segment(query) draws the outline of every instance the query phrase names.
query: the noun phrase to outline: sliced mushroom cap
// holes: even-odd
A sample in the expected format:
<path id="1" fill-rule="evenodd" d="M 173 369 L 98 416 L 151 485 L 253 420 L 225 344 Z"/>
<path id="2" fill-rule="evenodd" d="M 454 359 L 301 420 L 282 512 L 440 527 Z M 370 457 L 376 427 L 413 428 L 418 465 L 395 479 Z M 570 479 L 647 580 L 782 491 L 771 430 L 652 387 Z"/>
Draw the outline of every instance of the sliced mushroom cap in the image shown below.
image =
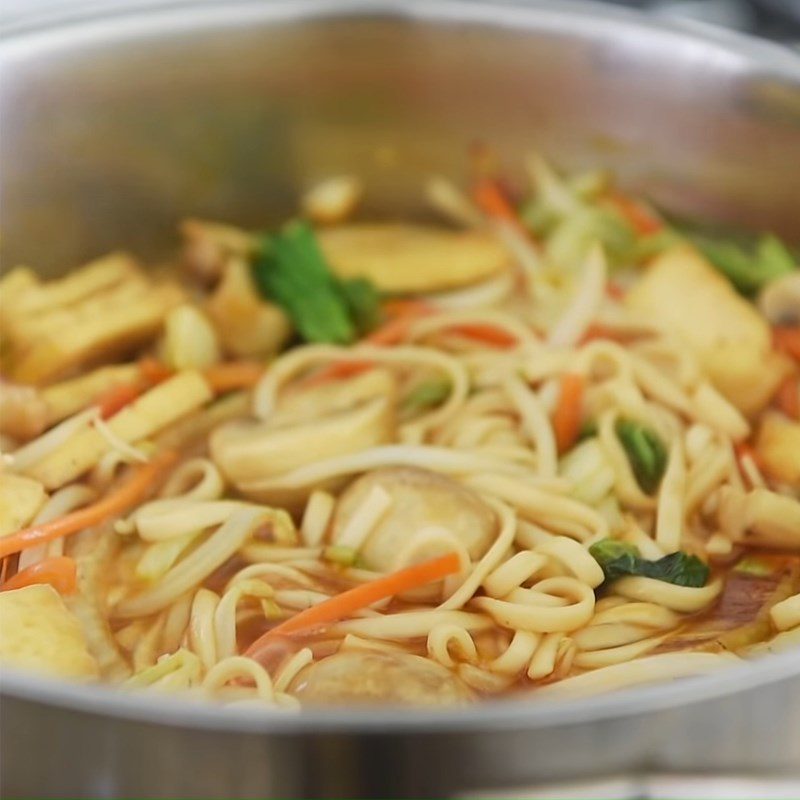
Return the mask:
<path id="1" fill-rule="evenodd" d="M 466 286 L 492 276 L 508 267 L 509 259 L 504 247 L 491 235 L 480 231 L 455 232 L 433 227 L 403 224 L 376 224 L 342 226 L 318 231 L 317 236 L 325 257 L 335 273 L 344 278 L 364 277 L 372 281 L 379 290 L 391 292 L 430 292 Z"/>
<path id="2" fill-rule="evenodd" d="M 360 548 L 361 557 L 367 567 L 380 571 L 391 571 L 452 550 L 454 539 L 460 549 L 466 550 L 472 560 L 478 560 L 495 540 L 497 524 L 495 513 L 477 494 L 449 477 L 423 469 L 400 467 L 375 470 L 354 481 L 341 496 L 334 515 L 331 539 L 336 542 L 353 516 L 376 487 L 387 493 L 392 501 Z"/>
<path id="3" fill-rule="evenodd" d="M 766 318 L 773 324 L 780 325 L 800 325 L 800 271 L 796 271 L 770 282 L 761 292 L 758 299 L 758 306 Z"/>
<path id="4" fill-rule="evenodd" d="M 456 675 L 438 663 L 419 656 L 401 653 L 370 652 L 366 651 L 341 652 L 325 658 L 301 671 L 289 688 L 305 705 L 351 705 L 366 704 L 440 706 L 466 705 L 474 699 L 473 693 Z"/>
<path id="5" fill-rule="evenodd" d="M 394 439 L 396 423 L 396 403 L 394 381 L 388 372 L 383 377 L 374 377 L 369 381 L 350 381 L 338 387 L 319 387 L 288 394 L 281 402 L 273 415 L 265 421 L 238 420 L 222 426 L 212 433 L 209 442 L 212 458 L 229 480 L 245 495 L 260 502 L 297 507 L 314 488 L 336 489 L 340 480 L 326 482 L 323 487 L 318 484 L 290 488 L 272 486 L 273 482 L 293 470 L 323 459 L 350 454 L 368 448 L 388 443 Z"/>

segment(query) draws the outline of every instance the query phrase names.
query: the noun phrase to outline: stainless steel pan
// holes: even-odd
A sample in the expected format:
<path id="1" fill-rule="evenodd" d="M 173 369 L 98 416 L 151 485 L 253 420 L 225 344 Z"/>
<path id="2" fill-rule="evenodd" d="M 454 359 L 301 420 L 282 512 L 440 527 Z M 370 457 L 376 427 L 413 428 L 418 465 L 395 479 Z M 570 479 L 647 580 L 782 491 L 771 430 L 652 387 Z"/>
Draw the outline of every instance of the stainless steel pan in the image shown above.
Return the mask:
<path id="1" fill-rule="evenodd" d="M 54 274 L 109 248 L 124 246 L 155 259 L 168 250 L 178 218 L 193 213 L 262 226 L 286 213 L 303 186 L 324 173 L 354 170 L 366 176 L 375 213 L 417 213 L 421 178 L 435 170 L 459 176 L 467 147 L 476 140 L 490 141 L 510 163 L 534 146 L 568 166 L 606 164 L 670 210 L 776 231 L 800 241 L 800 59 L 786 50 L 728 34 L 703 33 L 598 6 L 453 2 L 293 2 L 153 5 L 142 12 L 46 14 L 14 22 L 2 46 L 2 219 L 4 263 L 22 260 Z M 211 708 L 175 698 L 123 694 L 106 688 L 65 686 L 10 672 L 1 679 L 2 790 L 6 795 L 107 797 L 428 796 L 520 787 L 548 781 L 652 771 L 745 771 L 762 775 L 791 774 L 800 767 L 800 654 L 790 653 L 719 675 L 558 705 L 517 698 L 460 711 L 308 712 L 295 717 Z"/>

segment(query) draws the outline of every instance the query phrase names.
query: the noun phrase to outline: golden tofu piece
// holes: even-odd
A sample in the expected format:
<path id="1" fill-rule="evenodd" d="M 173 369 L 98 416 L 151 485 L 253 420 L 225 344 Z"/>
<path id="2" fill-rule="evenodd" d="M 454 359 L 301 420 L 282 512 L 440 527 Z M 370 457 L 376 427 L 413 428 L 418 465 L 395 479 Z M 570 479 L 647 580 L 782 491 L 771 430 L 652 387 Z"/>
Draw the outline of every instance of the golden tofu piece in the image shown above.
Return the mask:
<path id="1" fill-rule="evenodd" d="M 77 619 L 67 608 L 58 593 L 49 585 L 39 584 L 0 593 L 0 663 L 28 671 L 32 671 L 69 678 L 86 680 L 97 678 L 99 674 L 97 663 L 89 652 L 83 631 Z"/>
<path id="2" fill-rule="evenodd" d="M 115 386 L 131 383 L 139 377 L 140 371 L 138 364 L 122 364 L 102 367 L 81 376 L 44 387 L 40 393 L 46 405 L 47 425 L 52 425 L 76 413 L 90 405 L 104 392 Z"/>
<path id="3" fill-rule="evenodd" d="M 791 421 L 782 415 L 770 413 L 766 415 L 758 433 L 756 444 L 756 450 L 760 459 L 769 475 L 781 482 L 800 489 L 800 423 Z"/>
<path id="4" fill-rule="evenodd" d="M 404 293 L 418 293 L 452 289 L 472 284 L 491 277 L 509 267 L 509 257 L 503 246 L 493 236 L 481 231 L 456 232 L 434 227 L 397 223 L 380 223 L 346 225 L 317 231 L 317 237 L 324 255 L 332 270 L 341 278 L 367 278 L 381 291 Z"/>
<path id="5" fill-rule="evenodd" d="M 155 433 L 209 401 L 213 395 L 208 383 L 200 373 L 193 371 L 185 371 L 177 374 L 153 388 L 116 414 L 106 423 L 112 434 L 128 444 L 137 442 Z M 40 461 L 32 465 L 27 472 L 52 490 L 77 478 L 96 464 L 112 447 L 111 443 L 94 425 L 74 433 L 59 447 Z"/>
<path id="6" fill-rule="evenodd" d="M 738 295 L 726 280 L 696 251 L 686 246 L 676 246 L 658 257 L 626 296 L 626 305 L 682 340 L 694 353 L 707 374 L 718 390 L 746 415 L 755 414 L 768 403 L 789 368 L 788 361 L 772 349 L 770 328 L 767 322 L 750 303 Z"/>
<path id="7" fill-rule="evenodd" d="M 21 382 L 32 383 L 47 382 L 99 360 L 116 356 L 140 345 L 152 338 L 160 331 L 165 314 L 182 299 L 183 293 L 176 285 L 168 283 L 157 285 L 139 269 L 131 258 L 122 254 L 112 254 L 89 264 L 59 280 L 44 283 L 32 281 L 24 271 L 17 270 L 10 276 L 12 292 L 11 299 L 3 296 L 2 325 L 6 350 L 5 363 L 11 378 Z"/>
<path id="8" fill-rule="evenodd" d="M 47 499 L 47 494 L 42 484 L 36 480 L 4 470 L 0 474 L 0 536 L 4 536 L 14 532 L 27 525 L 36 515 Z"/>

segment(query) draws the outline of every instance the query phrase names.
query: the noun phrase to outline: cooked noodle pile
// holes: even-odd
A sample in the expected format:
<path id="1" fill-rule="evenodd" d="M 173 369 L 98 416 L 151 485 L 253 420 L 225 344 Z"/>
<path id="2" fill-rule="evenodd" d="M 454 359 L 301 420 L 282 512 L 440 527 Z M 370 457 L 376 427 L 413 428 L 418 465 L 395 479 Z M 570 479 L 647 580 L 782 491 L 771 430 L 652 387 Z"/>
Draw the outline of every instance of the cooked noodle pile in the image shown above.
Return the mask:
<path id="1" fill-rule="evenodd" d="M 82 680 L 108 680 L 132 689 L 183 690 L 229 703 L 286 708 L 329 703 L 462 704 L 512 691 L 566 697 L 697 674 L 800 643 L 800 272 L 790 249 L 768 236 L 754 250 L 710 237 L 692 240 L 598 174 L 562 179 L 542 159 L 531 159 L 532 194 L 519 204 L 492 178 L 480 177 L 470 198 L 442 178 L 429 185 L 429 200 L 448 220 L 440 226 L 350 222 L 360 191 L 354 178 L 338 178 L 314 189 L 303 201 L 305 218 L 268 237 L 198 220 L 184 224 L 185 252 L 173 273 L 147 273 L 125 255 L 110 255 L 52 282 L 19 267 L 2 278 L 2 471 L 0 475 L 0 658 L 10 666 Z"/>

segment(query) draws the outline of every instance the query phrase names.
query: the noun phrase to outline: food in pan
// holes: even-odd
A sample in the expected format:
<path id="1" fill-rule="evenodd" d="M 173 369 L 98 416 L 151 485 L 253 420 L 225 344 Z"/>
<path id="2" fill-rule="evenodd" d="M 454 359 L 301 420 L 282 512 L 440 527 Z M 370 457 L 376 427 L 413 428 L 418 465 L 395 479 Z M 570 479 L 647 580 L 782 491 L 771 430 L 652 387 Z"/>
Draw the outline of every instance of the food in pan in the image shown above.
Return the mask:
<path id="1" fill-rule="evenodd" d="M 706 672 L 800 644 L 800 275 L 796 254 L 772 234 L 751 240 L 687 231 L 598 172 L 563 177 L 540 157 L 528 161 L 529 189 L 517 192 L 495 174 L 479 170 L 468 192 L 439 176 L 424 188 L 435 222 L 376 222 L 358 215 L 363 188 L 355 177 L 334 178 L 309 191 L 296 218 L 267 231 L 245 231 L 223 223 L 188 220 L 182 225 L 183 249 L 170 269 L 146 269 L 125 253 L 110 254 L 50 281 L 24 266 L 2 277 L 0 423 L 3 459 L 0 475 L 0 658 L 5 666 L 82 681 L 108 681 L 130 690 L 182 691 L 229 703 L 288 709 L 329 704 L 461 705 L 514 692 L 535 698 L 568 697 Z"/>

